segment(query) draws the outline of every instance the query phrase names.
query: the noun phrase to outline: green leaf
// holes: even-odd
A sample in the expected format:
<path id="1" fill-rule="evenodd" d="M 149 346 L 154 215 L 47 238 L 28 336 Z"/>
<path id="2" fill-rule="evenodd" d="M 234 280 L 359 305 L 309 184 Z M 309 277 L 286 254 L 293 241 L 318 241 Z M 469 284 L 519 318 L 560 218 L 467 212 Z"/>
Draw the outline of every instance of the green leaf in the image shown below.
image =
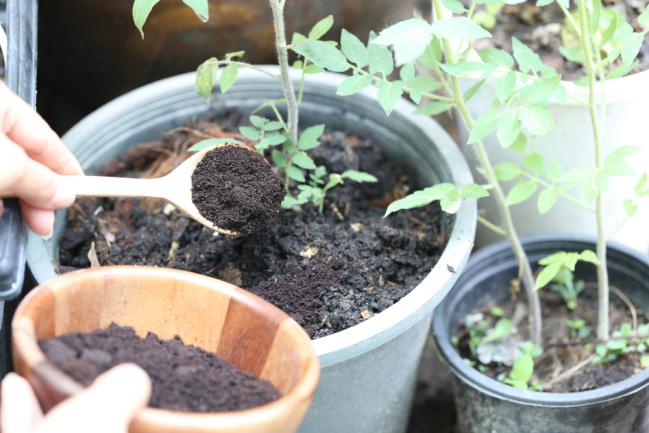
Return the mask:
<path id="1" fill-rule="evenodd" d="M 331 28 L 333 26 L 334 20 L 333 16 L 331 14 L 326 17 L 318 21 L 311 29 L 308 34 L 308 39 L 314 40 L 318 40 L 328 32 Z"/>
<path id="2" fill-rule="evenodd" d="M 531 181 L 522 181 L 515 185 L 509 192 L 506 198 L 506 204 L 510 206 L 520 203 L 526 200 L 532 196 L 536 190 L 538 186 L 537 182 L 529 180 Z"/>
<path id="3" fill-rule="evenodd" d="M 557 182 L 557 181 L 560 177 L 562 173 L 560 165 L 555 161 L 550 161 L 550 162 L 547 167 L 547 172 L 546 174 L 549 180 L 553 182 Z"/>
<path id="4" fill-rule="evenodd" d="M 545 163 L 542 155 L 536 152 L 533 152 L 526 156 L 523 162 L 523 165 L 534 174 L 541 174 L 544 170 Z"/>
<path id="5" fill-rule="evenodd" d="M 530 381 L 533 375 L 534 371 L 534 363 L 533 359 L 530 355 L 524 354 L 520 354 L 516 359 L 513 365 L 509 376 L 512 380 L 526 384 Z"/>
<path id="6" fill-rule="evenodd" d="M 196 92 L 205 99 L 208 100 L 211 95 L 216 82 L 216 74 L 219 67 L 217 58 L 211 58 L 202 63 L 197 69 L 195 83 Z"/>
<path id="7" fill-rule="evenodd" d="M 367 65 L 369 57 L 368 51 L 364 44 L 354 35 L 346 30 L 344 28 L 341 33 L 341 48 L 343 53 L 347 58 L 350 61 L 354 63 L 361 68 Z"/>
<path id="8" fill-rule="evenodd" d="M 443 211 L 447 213 L 452 214 L 456 213 L 459 209 L 461 204 L 461 198 L 459 193 L 456 188 L 452 188 L 454 189 L 449 190 L 445 196 L 440 200 L 440 205 Z"/>
<path id="9" fill-rule="evenodd" d="M 153 8 L 161 0 L 135 0 L 133 4 L 132 13 L 133 18 L 135 25 L 139 31 L 142 38 L 144 38 L 143 27 L 147 20 Z"/>
<path id="10" fill-rule="evenodd" d="M 472 129 L 471 129 L 467 143 L 472 144 L 482 139 L 494 131 L 501 113 L 497 111 L 489 111 L 480 117 L 475 123 Z"/>
<path id="11" fill-rule="evenodd" d="M 234 138 L 224 137 L 216 138 L 205 139 L 198 142 L 192 146 L 187 150 L 190 152 L 197 152 L 213 146 L 225 144 L 232 144 L 243 145 L 244 143 L 240 140 Z"/>
<path id="12" fill-rule="evenodd" d="M 388 116 L 393 111 L 400 99 L 403 93 L 403 83 L 400 81 L 389 82 L 385 81 L 381 81 L 378 86 L 378 101 Z"/>
<path id="13" fill-rule="evenodd" d="M 641 368 L 645 369 L 649 367 L 649 355 L 643 355 L 640 360 L 640 362 Z"/>
<path id="14" fill-rule="evenodd" d="M 563 265 L 561 262 L 556 262 L 544 267 L 538 275 L 536 279 L 534 290 L 537 291 L 543 288 L 549 284 L 557 275 L 561 269 Z"/>
<path id="15" fill-rule="evenodd" d="M 556 203 L 558 198 L 558 191 L 554 188 L 549 188 L 544 190 L 540 193 L 538 197 L 537 207 L 539 214 L 543 215 L 550 211 Z"/>
<path id="16" fill-rule="evenodd" d="M 226 93 L 232 86 L 235 82 L 237 77 L 238 70 L 238 66 L 234 63 L 229 63 L 223 70 L 221 74 L 220 81 L 221 92 Z"/>
<path id="17" fill-rule="evenodd" d="M 504 318 L 500 318 L 496 323 L 493 328 L 490 329 L 485 337 L 479 345 L 483 345 L 502 340 L 510 336 L 513 331 L 513 325 L 511 320 Z"/>
<path id="18" fill-rule="evenodd" d="M 308 40 L 293 47 L 294 51 L 313 63 L 321 67 L 334 72 L 343 72 L 349 69 L 349 65 L 345 57 L 341 51 L 333 45 L 324 41 L 314 40 Z"/>
<path id="19" fill-rule="evenodd" d="M 276 146 L 285 142 L 289 139 L 288 138 L 284 133 L 280 133 L 276 132 L 268 135 L 264 138 L 268 141 L 268 144 L 272 146 Z"/>
<path id="20" fill-rule="evenodd" d="M 268 119 L 255 115 L 251 115 L 249 118 L 252 124 L 257 128 L 262 129 L 265 124 L 268 123 Z"/>
<path id="21" fill-rule="evenodd" d="M 623 206 L 627 215 L 627 216 L 631 217 L 635 215 L 637 212 L 638 207 L 636 203 L 633 200 L 629 199 L 625 199 L 623 202 Z"/>
<path id="22" fill-rule="evenodd" d="M 485 188 L 480 185 L 476 184 L 467 184 L 462 187 L 460 192 L 460 196 L 465 199 L 477 199 L 489 196 L 489 192 Z"/>
<path id="23" fill-rule="evenodd" d="M 425 75 L 418 76 L 413 76 L 409 78 L 404 78 L 404 86 L 409 88 L 409 95 L 414 102 L 418 104 L 421 100 L 424 93 L 434 92 L 436 90 L 441 87 L 441 84 L 435 81 L 432 77 Z M 406 64 L 404 68 L 407 66 Z"/>
<path id="24" fill-rule="evenodd" d="M 488 63 L 495 67 L 510 69 L 514 67 L 514 59 L 510 54 L 505 51 L 498 49 L 486 49 L 488 50 L 483 50 L 478 53 L 483 62 Z"/>
<path id="25" fill-rule="evenodd" d="M 451 190 L 455 190 L 455 185 L 448 183 L 442 183 L 417 191 L 391 203 L 388 207 L 384 216 L 388 216 L 396 211 L 421 207 L 429 204 L 436 200 L 440 200 L 446 196 Z"/>
<path id="26" fill-rule="evenodd" d="M 355 170 L 347 170 L 341 174 L 341 178 L 345 179 L 349 179 L 358 182 L 377 182 L 378 180 L 376 177 L 368 173 Z"/>
<path id="27" fill-rule="evenodd" d="M 282 168 L 287 166 L 288 162 L 286 156 L 281 152 L 277 150 L 273 150 L 271 154 L 274 164 L 278 167 Z"/>
<path id="28" fill-rule="evenodd" d="M 491 33 L 486 30 L 470 19 L 466 17 L 452 17 L 442 20 L 434 21 L 431 27 L 434 35 L 440 38 L 457 38 L 466 41 L 470 41 L 478 39 L 491 37 Z"/>
<path id="29" fill-rule="evenodd" d="M 239 127 L 239 130 L 242 135 L 248 139 L 252 141 L 256 141 L 260 139 L 261 135 L 260 131 L 253 127 L 245 126 L 241 126 L 243 127 Z"/>
<path id="30" fill-rule="evenodd" d="M 184 0 L 182 1 L 194 11 L 201 21 L 206 22 L 209 18 L 209 9 L 208 0 Z"/>
<path id="31" fill-rule="evenodd" d="M 305 178 L 303 173 L 299 168 L 292 166 L 287 169 L 286 173 L 288 177 L 296 181 L 301 183 L 305 182 Z"/>
<path id="32" fill-rule="evenodd" d="M 541 7 L 546 6 L 553 3 L 554 0 L 537 0 L 536 5 L 537 7 Z"/>
<path id="33" fill-rule="evenodd" d="M 497 122 L 497 137 L 501 146 L 505 148 L 509 147 L 516 139 L 519 135 L 521 130 L 521 123 L 515 111 L 505 111 Z"/>
<path id="34" fill-rule="evenodd" d="M 325 124 L 319 124 L 307 128 L 302 132 L 299 138 L 297 148 L 304 151 L 313 149 L 319 146 L 319 140 L 324 132 Z"/>
<path id="35" fill-rule="evenodd" d="M 262 128 L 265 131 L 276 131 L 283 128 L 283 126 L 281 122 L 277 121 L 270 121 L 266 123 L 265 123 Z"/>
<path id="36" fill-rule="evenodd" d="M 497 179 L 501 181 L 508 181 L 513 179 L 521 174 L 521 170 L 519 166 L 511 162 L 502 162 L 497 164 L 493 167 Z"/>
<path id="37" fill-rule="evenodd" d="M 499 102 L 503 103 L 507 101 L 512 94 L 515 88 L 516 82 L 516 73 L 510 71 L 503 76 L 494 80 L 494 84 L 495 92 Z"/>
<path id="38" fill-rule="evenodd" d="M 584 250 L 580 253 L 579 258 L 579 260 L 590 263 L 596 265 L 600 264 L 597 256 L 595 252 L 591 250 Z"/>
<path id="39" fill-rule="evenodd" d="M 450 12 L 459 14 L 464 13 L 465 9 L 461 2 L 457 0 L 442 0 L 442 3 Z"/>
<path id="40" fill-rule="evenodd" d="M 641 14 L 637 19 L 639 24 L 646 28 L 649 24 L 649 8 L 645 8 L 643 12 Z"/>
<path id="41" fill-rule="evenodd" d="M 610 339 L 606 344 L 607 349 L 611 351 L 621 351 L 625 349 L 627 345 L 627 341 L 624 339 Z"/>
<path id="42" fill-rule="evenodd" d="M 431 116 L 439 114 L 447 111 L 452 107 L 451 103 L 443 101 L 435 101 L 430 103 L 429 103 L 419 107 L 415 112 L 415 114 Z"/>
<path id="43" fill-rule="evenodd" d="M 372 84 L 372 76 L 365 74 L 360 75 L 353 75 L 345 79 L 338 87 L 335 94 L 342 96 L 346 96 L 354 94 L 359 92 L 365 88 Z"/>
<path id="44" fill-rule="evenodd" d="M 561 76 L 557 75 L 552 77 L 543 77 L 536 79 L 530 84 L 521 90 L 520 94 L 521 100 L 527 104 L 533 105 L 534 104 L 539 104 L 548 105 L 554 94 L 560 89 L 561 83 Z"/>
<path id="45" fill-rule="evenodd" d="M 532 106 L 523 107 L 519 114 L 522 126 L 529 134 L 539 136 L 546 135 L 554 129 L 554 121 L 552 115 L 547 107 L 542 105 L 530 105 Z"/>
<path id="46" fill-rule="evenodd" d="M 432 26 L 426 21 L 420 18 L 411 18 L 397 23 L 381 31 L 377 38 L 373 40 L 373 44 L 393 47 L 396 63 L 399 65 L 415 61 L 418 57 L 422 55 L 432 40 L 434 23 Z"/>
<path id="47" fill-rule="evenodd" d="M 368 55 L 369 69 L 371 74 L 375 74 L 379 73 L 385 76 L 387 76 L 391 74 L 394 68 L 394 64 L 392 54 L 388 48 L 382 45 L 375 44 L 370 42 L 368 46 Z"/>
<path id="48" fill-rule="evenodd" d="M 641 48 L 644 41 L 644 35 L 640 33 L 631 33 L 623 39 L 622 44 L 621 56 L 624 65 L 629 65 L 633 63 L 637 56 Z"/>
<path id="49" fill-rule="evenodd" d="M 512 49 L 514 57 L 519 66 L 519 68 L 523 73 L 534 72 L 538 72 L 543 69 L 544 65 L 540 57 L 524 44 L 514 37 L 512 39 Z"/>
<path id="50" fill-rule="evenodd" d="M 293 155 L 291 159 L 294 164 L 299 167 L 304 169 L 311 170 L 316 169 L 316 166 L 312 159 L 304 152 L 298 152 Z"/>
<path id="51" fill-rule="evenodd" d="M 464 98 L 465 102 L 467 102 L 471 100 L 484 84 L 486 82 L 486 78 L 477 82 L 470 87 L 464 94 Z"/>

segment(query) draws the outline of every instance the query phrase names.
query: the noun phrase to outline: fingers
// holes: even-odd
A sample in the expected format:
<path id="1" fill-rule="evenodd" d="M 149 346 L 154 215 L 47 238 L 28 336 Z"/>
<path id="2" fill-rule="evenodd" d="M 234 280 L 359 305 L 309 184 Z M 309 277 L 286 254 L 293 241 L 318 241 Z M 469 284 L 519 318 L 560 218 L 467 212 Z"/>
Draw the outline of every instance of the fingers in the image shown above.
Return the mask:
<path id="1" fill-rule="evenodd" d="M 125 433 L 131 420 L 136 413 L 147 405 L 150 397 L 151 389 L 151 383 L 146 373 L 137 366 L 130 364 L 124 364 L 113 369 L 102 375 L 86 390 L 74 397 L 62 403 L 51 411 L 39 427 L 39 431 L 77 433 L 97 432 Z M 76 420 L 75 425 L 70 424 L 70 419 Z"/>
<path id="2" fill-rule="evenodd" d="M 24 379 L 14 373 L 9 373 L 2 382 L 1 396 L 2 404 L 0 411 L 0 430 L 4 433 L 29 433 L 33 432 L 36 426 L 41 420 L 43 415 L 38 402 L 28 382 Z"/>
<path id="3" fill-rule="evenodd" d="M 53 210 L 40 208 L 32 206 L 20 200 L 21 213 L 25 222 L 31 230 L 37 234 L 46 238 L 51 237 L 53 231 L 55 219 L 55 214 Z"/>
<path id="4" fill-rule="evenodd" d="M 68 206 L 74 202 L 74 194 L 60 184 L 58 175 L 45 166 L 29 158 L 24 151 L 5 137 L 0 136 L 0 174 L 0 197 L 14 196 L 35 207 L 45 209 L 54 209 Z"/>
<path id="5" fill-rule="evenodd" d="M 14 143 L 23 148 L 29 156 L 57 173 L 67 175 L 79 175 L 83 174 L 81 167 L 71 152 L 43 119 L 24 101 L 12 92 L 4 83 L 0 82 L 0 128 Z"/>

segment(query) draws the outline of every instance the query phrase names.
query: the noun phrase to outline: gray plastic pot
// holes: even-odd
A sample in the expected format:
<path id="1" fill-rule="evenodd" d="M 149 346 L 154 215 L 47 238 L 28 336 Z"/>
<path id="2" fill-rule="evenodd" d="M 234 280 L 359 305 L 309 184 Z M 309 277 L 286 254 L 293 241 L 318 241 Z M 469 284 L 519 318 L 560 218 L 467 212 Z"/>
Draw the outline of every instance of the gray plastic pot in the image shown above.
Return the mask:
<path id="1" fill-rule="evenodd" d="M 468 200 L 453 218 L 448 243 L 438 263 L 415 289 L 393 306 L 365 322 L 344 331 L 313 341 L 322 366 L 320 385 L 301 431 L 312 433 L 399 433 L 405 430 L 414 387 L 417 367 L 434 308 L 450 290 L 469 257 L 474 241 L 476 221 L 476 203 Z M 431 119 L 411 115 L 415 107 L 403 100 L 390 117 L 386 117 L 374 98 L 375 89 L 350 97 L 335 96 L 335 86 L 346 77 L 335 74 L 324 73 L 308 77 L 300 115 L 302 124 L 326 123 L 329 127 L 352 131 L 361 136 L 368 136 L 390 156 L 409 165 L 413 175 L 424 185 L 444 181 L 461 185 L 472 181 L 470 170 L 455 144 L 440 126 Z M 144 86 L 117 99 L 88 116 L 65 135 L 64 140 L 78 157 L 87 173 L 91 173 L 135 144 L 159 138 L 162 133 L 208 111 L 206 103 L 194 93 L 194 73 L 188 73 Z M 214 95 L 212 104 L 248 113 L 262 102 L 283 97 L 277 81 L 252 71 L 242 70 L 235 86 L 225 96 Z M 53 238 L 48 242 L 32 234 L 28 243 L 28 264 L 39 283 L 55 276 L 55 260 L 58 242 L 64 229 L 64 216 L 59 214 Z"/>
<path id="2" fill-rule="evenodd" d="M 571 393 L 546 393 L 520 390 L 503 384 L 482 374 L 466 364 L 452 346 L 451 341 L 464 317 L 482 306 L 487 298 L 496 302 L 503 301 L 509 296 L 508 288 L 517 268 L 508 242 L 500 242 L 480 250 L 472 256 L 466 269 L 449 295 L 437 309 L 433 322 L 435 340 L 441 356 L 450 367 L 454 377 L 454 392 L 458 422 L 462 433 L 509 433 L 514 432 L 537 433 L 639 433 L 649 431 L 649 368 L 621 382 L 594 390 Z M 629 248 L 613 244 L 608 249 L 608 265 L 611 284 L 623 290 L 637 307 L 646 311 L 649 307 L 649 258 Z M 558 250 L 577 251 L 594 248 L 594 240 L 583 236 L 575 237 L 559 235 L 524 238 L 524 247 L 533 263 Z M 592 267 L 582 266 L 577 268 L 578 277 L 593 280 Z"/>

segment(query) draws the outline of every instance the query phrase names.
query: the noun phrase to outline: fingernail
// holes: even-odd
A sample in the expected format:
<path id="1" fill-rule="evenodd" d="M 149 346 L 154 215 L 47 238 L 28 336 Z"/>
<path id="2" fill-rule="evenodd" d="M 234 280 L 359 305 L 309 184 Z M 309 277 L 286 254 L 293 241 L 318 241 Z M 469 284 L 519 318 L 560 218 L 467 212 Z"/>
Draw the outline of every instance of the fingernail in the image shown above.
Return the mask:
<path id="1" fill-rule="evenodd" d="M 57 208 L 64 208 L 70 206 L 75 200 L 75 194 L 67 188 L 65 188 L 60 183 L 51 202 L 52 207 Z"/>
<path id="2" fill-rule="evenodd" d="M 39 235 L 43 240 L 48 241 L 53 237 L 53 230 L 48 233 L 49 234 L 43 235 Z"/>

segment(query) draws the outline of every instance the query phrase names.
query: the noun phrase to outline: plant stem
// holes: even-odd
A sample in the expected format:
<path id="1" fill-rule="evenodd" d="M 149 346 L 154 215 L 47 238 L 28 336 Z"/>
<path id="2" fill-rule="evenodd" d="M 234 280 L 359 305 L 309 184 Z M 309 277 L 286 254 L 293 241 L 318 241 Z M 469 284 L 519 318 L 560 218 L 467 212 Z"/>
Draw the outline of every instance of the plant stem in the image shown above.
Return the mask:
<path id="1" fill-rule="evenodd" d="M 277 53 L 278 62 L 280 67 L 281 77 L 288 115 L 289 136 L 293 143 L 297 143 L 298 137 L 298 108 L 295 94 L 292 82 L 289 74 L 288 49 L 286 39 L 284 17 L 283 12 L 285 0 L 269 0 L 273 16 L 273 23 L 275 31 L 275 42 Z"/>
<path id="2" fill-rule="evenodd" d="M 541 308 L 538 293 L 534 291 L 534 278 L 528 258 L 523 248 L 515 228 L 509 207 L 506 203 L 505 196 L 498 181 L 482 140 L 473 145 L 486 179 L 493 188 L 492 194 L 499 208 L 504 225 L 504 229 L 511 244 L 519 266 L 519 276 L 525 290 L 530 312 L 530 333 L 532 342 L 542 348 L 542 340 L 541 336 L 542 326 Z M 458 77 L 451 76 L 453 98 L 462 119 L 469 131 L 474 127 L 474 121 L 467 107 L 459 85 Z M 442 38 L 447 63 L 454 64 L 456 61 L 452 47 L 448 39 Z M 433 9 L 436 13 L 437 19 L 443 19 L 443 8 L 441 0 L 433 0 Z"/>
<path id="3" fill-rule="evenodd" d="M 597 335 L 599 339 L 605 340 L 609 339 L 609 289 L 606 251 L 606 235 L 604 231 L 603 200 L 603 192 L 598 190 L 596 200 L 597 248 L 598 263 L 597 268 L 598 290 L 598 314 Z M 597 104 L 595 99 L 596 85 L 596 73 L 593 62 L 592 45 L 588 30 L 589 26 L 585 0 L 577 0 L 580 31 L 580 39 L 584 53 L 589 89 L 589 103 L 588 103 L 595 148 L 595 160 L 596 168 L 600 169 L 602 165 L 602 146 L 599 121 L 597 114 Z"/>
<path id="4" fill-rule="evenodd" d="M 478 214 L 477 219 L 479 223 L 480 223 L 488 229 L 497 234 L 506 238 L 507 234 L 504 229 L 503 229 L 485 218 Z"/>

